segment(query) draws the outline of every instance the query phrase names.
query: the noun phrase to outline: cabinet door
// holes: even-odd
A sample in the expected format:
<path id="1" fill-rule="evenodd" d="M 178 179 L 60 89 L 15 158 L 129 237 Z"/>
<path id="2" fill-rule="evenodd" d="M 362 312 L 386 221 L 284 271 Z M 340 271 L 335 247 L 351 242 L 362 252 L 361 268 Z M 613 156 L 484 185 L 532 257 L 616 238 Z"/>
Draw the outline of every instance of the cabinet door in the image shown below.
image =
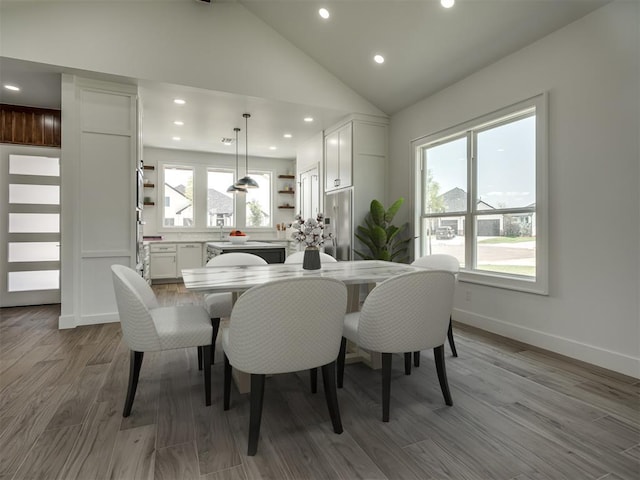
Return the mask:
<path id="1" fill-rule="evenodd" d="M 325 137 L 325 190 L 330 191 L 339 188 L 339 156 L 340 132 L 336 131 Z"/>
<path id="2" fill-rule="evenodd" d="M 340 188 L 352 186 L 352 125 L 349 123 L 339 130 L 339 176 L 338 174 Z"/>
<path id="3" fill-rule="evenodd" d="M 195 268 L 203 267 L 202 246 L 198 243 L 193 243 L 191 244 L 180 244 L 178 247 L 178 267 L 177 273 L 179 278 L 183 275 L 181 273 L 182 269 Z"/>
<path id="4" fill-rule="evenodd" d="M 150 270 L 150 279 L 177 278 L 176 259 L 176 252 L 170 253 L 153 253 L 151 254 L 149 270 Z"/>

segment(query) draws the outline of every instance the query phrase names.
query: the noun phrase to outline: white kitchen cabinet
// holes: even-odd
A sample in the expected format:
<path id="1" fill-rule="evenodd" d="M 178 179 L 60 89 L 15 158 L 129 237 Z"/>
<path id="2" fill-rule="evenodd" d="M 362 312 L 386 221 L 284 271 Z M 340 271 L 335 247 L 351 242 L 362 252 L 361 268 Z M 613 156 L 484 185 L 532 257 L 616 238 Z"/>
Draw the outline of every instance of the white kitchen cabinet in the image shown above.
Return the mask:
<path id="1" fill-rule="evenodd" d="M 182 277 L 182 270 L 190 268 L 198 268 L 203 266 L 203 262 L 202 243 L 187 243 L 185 244 L 178 244 L 177 259 L 177 277 Z"/>
<path id="2" fill-rule="evenodd" d="M 327 131 L 324 142 L 325 150 L 325 191 L 331 191 L 352 186 L 352 160 L 353 156 L 352 147 L 352 122 L 349 122 L 331 131 Z"/>
<path id="3" fill-rule="evenodd" d="M 177 266 L 177 248 L 176 244 L 154 243 L 150 245 L 150 276 L 151 280 L 161 279 L 176 278 Z"/>

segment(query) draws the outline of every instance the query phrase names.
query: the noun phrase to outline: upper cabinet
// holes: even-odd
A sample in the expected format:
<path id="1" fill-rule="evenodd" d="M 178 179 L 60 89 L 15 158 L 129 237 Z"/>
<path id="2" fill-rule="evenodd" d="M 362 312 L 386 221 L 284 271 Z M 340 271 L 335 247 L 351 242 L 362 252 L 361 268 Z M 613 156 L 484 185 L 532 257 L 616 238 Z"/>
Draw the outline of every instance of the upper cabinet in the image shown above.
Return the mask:
<path id="1" fill-rule="evenodd" d="M 348 123 L 325 135 L 325 192 L 348 187 L 352 185 L 352 122 Z"/>

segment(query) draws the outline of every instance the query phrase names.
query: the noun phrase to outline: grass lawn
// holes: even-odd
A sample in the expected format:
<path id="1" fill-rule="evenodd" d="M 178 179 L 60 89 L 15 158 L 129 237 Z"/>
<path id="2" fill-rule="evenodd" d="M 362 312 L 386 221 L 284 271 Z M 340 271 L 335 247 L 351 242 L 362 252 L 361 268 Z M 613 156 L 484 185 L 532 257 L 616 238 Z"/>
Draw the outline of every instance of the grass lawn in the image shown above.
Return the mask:
<path id="1" fill-rule="evenodd" d="M 535 241 L 535 237 L 494 237 L 480 240 L 476 243 L 481 244 L 491 244 L 514 243 L 518 243 Z"/>

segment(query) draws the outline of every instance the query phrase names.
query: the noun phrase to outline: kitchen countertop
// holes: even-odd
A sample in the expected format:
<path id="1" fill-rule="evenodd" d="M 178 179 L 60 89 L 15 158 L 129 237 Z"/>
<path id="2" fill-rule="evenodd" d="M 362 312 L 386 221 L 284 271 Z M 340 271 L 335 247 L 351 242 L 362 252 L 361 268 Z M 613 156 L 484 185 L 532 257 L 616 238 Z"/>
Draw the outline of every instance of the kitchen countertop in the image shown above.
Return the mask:
<path id="1" fill-rule="evenodd" d="M 271 243 L 260 241 L 248 241 L 244 243 L 236 244 L 229 242 L 219 241 L 217 242 L 207 242 L 207 246 L 209 246 L 220 249 L 230 250 L 235 249 L 258 248 L 284 248 L 284 245 L 278 245 Z M 282 242 L 283 240 L 279 241 Z"/>

